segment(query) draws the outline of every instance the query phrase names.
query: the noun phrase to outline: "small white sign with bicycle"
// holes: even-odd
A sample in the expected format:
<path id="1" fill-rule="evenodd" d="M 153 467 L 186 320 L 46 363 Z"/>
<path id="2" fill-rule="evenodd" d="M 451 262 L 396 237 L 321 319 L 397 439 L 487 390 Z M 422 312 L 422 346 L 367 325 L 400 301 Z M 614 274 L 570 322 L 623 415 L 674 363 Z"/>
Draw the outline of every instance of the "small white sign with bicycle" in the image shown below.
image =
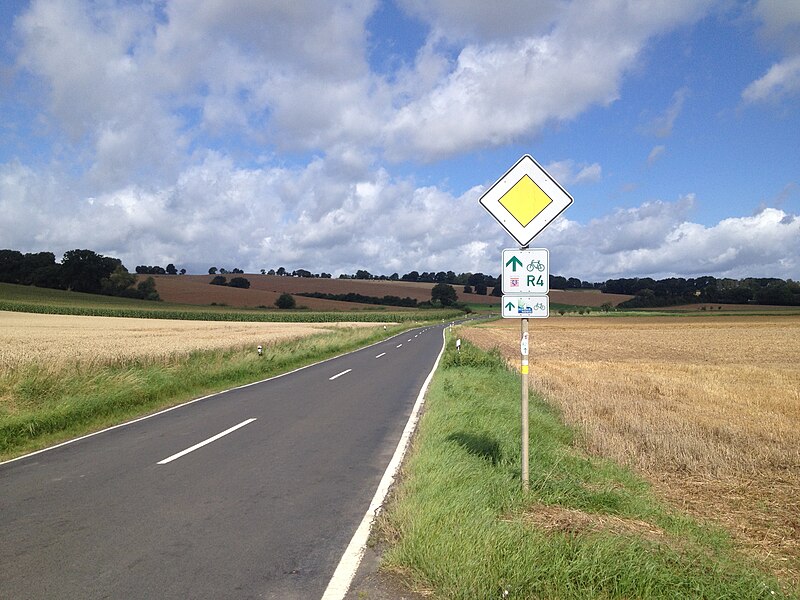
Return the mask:
<path id="1" fill-rule="evenodd" d="M 508 296 L 504 295 L 502 298 L 502 318 L 547 318 L 549 315 L 549 296 Z"/>
<path id="2" fill-rule="evenodd" d="M 541 248 L 531 249 L 504 249 L 502 255 L 502 294 L 537 295 L 545 295 L 549 293 L 549 253 L 547 249 Z"/>

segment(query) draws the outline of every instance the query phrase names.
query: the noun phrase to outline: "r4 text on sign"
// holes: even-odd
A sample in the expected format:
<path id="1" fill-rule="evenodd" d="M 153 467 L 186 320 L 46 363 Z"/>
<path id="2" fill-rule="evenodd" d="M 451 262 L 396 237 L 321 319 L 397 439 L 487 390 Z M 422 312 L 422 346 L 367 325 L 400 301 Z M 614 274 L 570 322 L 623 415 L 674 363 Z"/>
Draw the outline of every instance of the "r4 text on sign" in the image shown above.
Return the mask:
<path id="1" fill-rule="evenodd" d="M 504 249 L 502 255 L 502 294 L 539 295 L 545 295 L 549 293 L 549 253 L 547 249 L 540 248 L 532 249 Z"/>

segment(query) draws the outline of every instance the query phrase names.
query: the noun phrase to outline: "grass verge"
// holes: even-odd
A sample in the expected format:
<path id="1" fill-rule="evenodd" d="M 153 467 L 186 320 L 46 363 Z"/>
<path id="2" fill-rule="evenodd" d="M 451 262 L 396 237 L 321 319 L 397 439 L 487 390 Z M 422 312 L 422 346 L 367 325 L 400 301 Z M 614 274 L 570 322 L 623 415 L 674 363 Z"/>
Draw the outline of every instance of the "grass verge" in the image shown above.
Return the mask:
<path id="1" fill-rule="evenodd" d="M 0 412 L 0 460 L 4 460 L 213 392 L 273 376 L 350 351 L 393 335 L 406 327 L 397 326 L 389 328 L 344 329 L 266 346 L 261 358 L 249 347 L 194 352 L 188 355 L 177 355 L 167 358 L 117 360 L 110 364 L 89 366 L 78 362 L 55 369 L 39 364 L 25 365 L 0 374 L 0 398 L 13 397 L 20 409 L 11 414 Z"/>
<path id="2" fill-rule="evenodd" d="M 733 550 L 729 537 L 721 529 L 697 523 L 666 508 L 653 497 L 647 485 L 630 471 L 609 461 L 583 455 L 573 444 L 574 435 L 549 405 L 532 396 L 530 411 L 530 493 L 522 493 L 520 482 L 519 375 L 508 370 L 500 353 L 486 353 L 465 342 L 459 355 L 449 346 L 429 390 L 426 409 L 400 482 L 378 522 L 378 535 L 389 543 L 383 567 L 406 575 L 418 589 L 432 591 L 436 598 L 472 599 L 583 598 L 772 598 L 793 597 L 780 583 Z"/>

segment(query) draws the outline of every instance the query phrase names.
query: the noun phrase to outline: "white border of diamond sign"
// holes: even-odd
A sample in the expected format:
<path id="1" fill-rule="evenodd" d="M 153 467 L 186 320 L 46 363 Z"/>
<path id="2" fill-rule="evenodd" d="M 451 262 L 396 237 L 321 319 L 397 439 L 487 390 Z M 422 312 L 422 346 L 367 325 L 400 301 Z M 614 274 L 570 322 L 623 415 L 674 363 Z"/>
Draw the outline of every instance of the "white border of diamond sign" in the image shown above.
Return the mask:
<path id="1" fill-rule="evenodd" d="M 525 246 L 567 208 L 573 203 L 573 197 L 535 161 L 530 155 L 526 154 L 521 157 L 517 163 L 486 191 L 480 199 L 481 204 L 504 228 L 521 246 Z M 518 183 L 526 175 L 549 197 L 552 202 L 530 221 L 525 227 L 500 203 L 500 199 Z"/>

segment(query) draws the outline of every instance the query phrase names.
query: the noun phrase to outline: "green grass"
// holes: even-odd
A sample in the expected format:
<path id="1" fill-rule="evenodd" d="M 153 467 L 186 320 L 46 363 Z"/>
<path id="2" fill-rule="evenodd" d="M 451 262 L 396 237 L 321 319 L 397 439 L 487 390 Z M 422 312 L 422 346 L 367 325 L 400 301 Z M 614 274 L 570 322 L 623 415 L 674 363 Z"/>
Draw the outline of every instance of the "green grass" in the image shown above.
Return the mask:
<path id="1" fill-rule="evenodd" d="M 106 366 L 88 367 L 77 364 L 51 370 L 44 366 L 32 365 L 0 373 L 0 398 L 13 397 L 16 408 L 12 414 L 0 408 L 0 460 L 6 459 L 213 392 L 266 378 L 346 352 L 395 334 L 406 327 L 394 326 L 385 331 L 381 328 L 338 329 L 333 332 L 267 346 L 261 358 L 250 348 L 204 351 L 162 360 L 130 359 Z"/>
<path id="2" fill-rule="evenodd" d="M 332 312 L 318 312 L 303 310 L 254 309 L 213 306 L 184 305 L 122 298 L 0 283 L 0 310 L 31 313 L 163 319 L 221 321 L 272 322 L 394 322 L 403 323 L 423 321 L 449 320 L 462 316 L 463 312 L 456 310 L 418 310 L 388 311 L 384 309 Z"/>
<path id="3" fill-rule="evenodd" d="M 733 550 L 728 535 L 716 528 L 700 525 L 663 507 L 651 494 L 647 485 L 632 473 L 608 461 L 582 455 L 573 443 L 574 435 L 551 408 L 535 396 L 530 399 L 530 493 L 521 491 L 520 470 L 519 375 L 508 371 L 502 358 L 464 343 L 460 355 L 449 345 L 428 393 L 426 409 L 402 477 L 379 521 L 378 535 L 388 542 L 383 567 L 406 575 L 419 588 L 432 590 L 436 598 L 470 599 L 657 598 L 774 598 L 788 595 L 778 583 Z M 575 524 L 553 529 L 540 516 L 554 511 Z M 588 528 L 584 522 L 599 524 Z"/>

